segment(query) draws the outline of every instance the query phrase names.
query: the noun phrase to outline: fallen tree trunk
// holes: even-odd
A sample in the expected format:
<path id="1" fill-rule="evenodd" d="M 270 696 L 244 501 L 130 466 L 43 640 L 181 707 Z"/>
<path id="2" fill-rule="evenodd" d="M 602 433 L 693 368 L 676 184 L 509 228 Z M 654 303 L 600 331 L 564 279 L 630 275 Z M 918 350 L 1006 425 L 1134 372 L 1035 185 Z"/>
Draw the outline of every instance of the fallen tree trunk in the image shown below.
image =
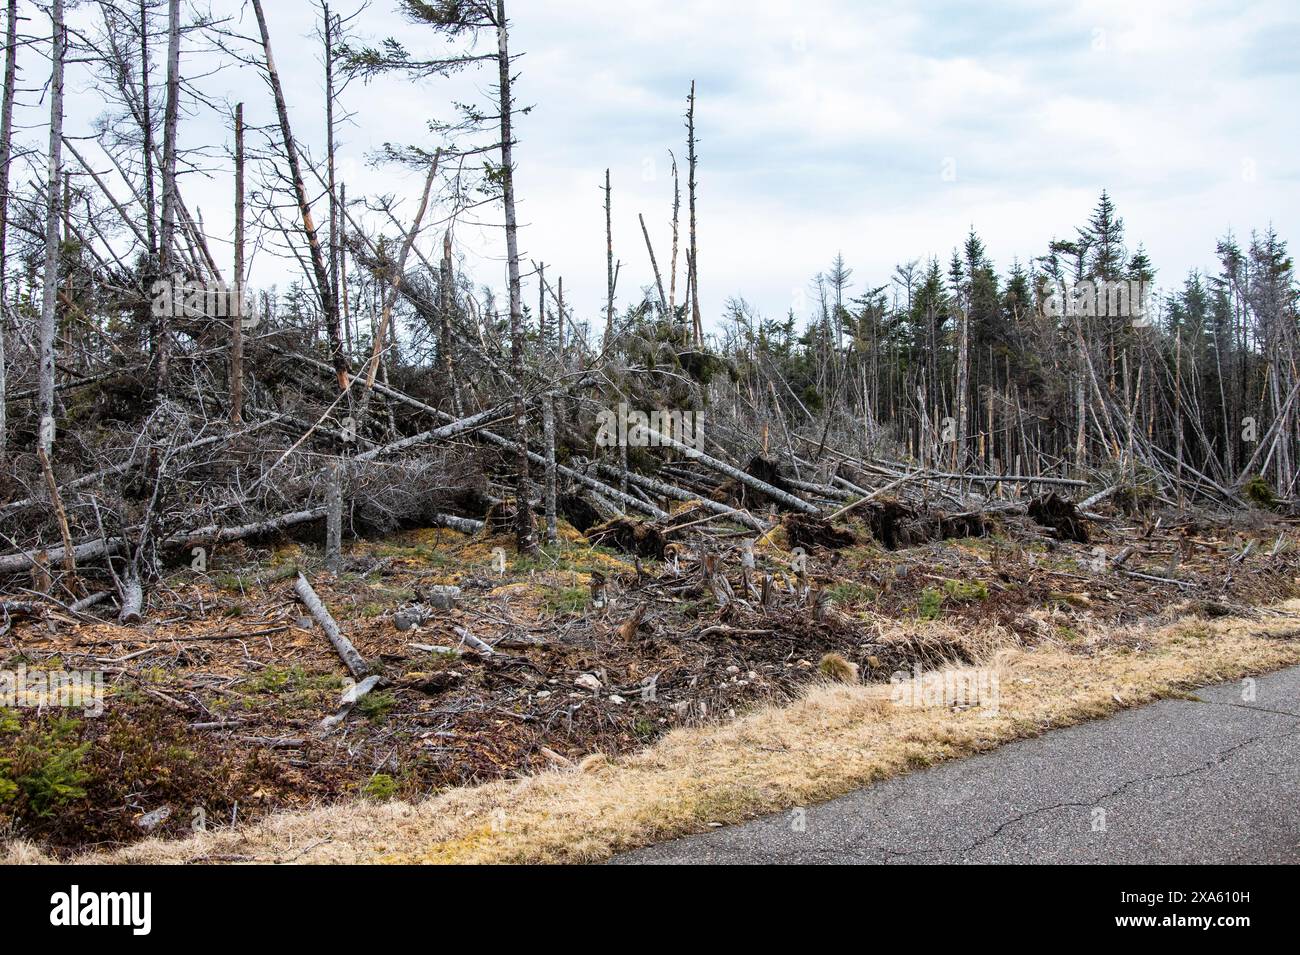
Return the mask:
<path id="1" fill-rule="evenodd" d="M 331 644 L 355 679 L 362 680 L 369 674 L 369 668 L 352 643 L 343 635 L 338 626 L 304 575 L 299 573 L 295 585 L 295 593 L 325 633 Z"/>
<path id="2" fill-rule="evenodd" d="M 321 519 L 327 511 L 324 507 L 286 513 L 266 521 L 227 527 L 210 525 L 170 536 L 159 543 L 161 548 L 168 549 L 182 549 L 205 543 L 218 543 L 232 541 L 281 531 L 289 527 Z M 39 562 L 62 560 L 63 547 L 47 549 L 41 548 L 0 556 L 0 575 L 27 571 Z M 73 546 L 73 556 L 79 562 L 116 555 L 121 552 L 126 543 L 120 538 L 91 540 Z"/>
<path id="3" fill-rule="evenodd" d="M 637 434 L 647 437 L 663 446 L 672 447 L 691 459 L 698 462 L 771 498 L 789 509 L 812 515 L 821 513 L 816 506 L 751 475 L 747 472 L 728 464 L 676 439 L 639 423 L 635 428 Z"/>
<path id="4" fill-rule="evenodd" d="M 723 503 L 704 496 L 695 494 L 665 482 L 633 472 L 628 472 L 627 477 L 630 482 L 656 494 L 684 502 L 698 502 L 705 508 L 715 513 L 726 516 L 761 533 L 770 529 L 770 525 L 747 511 L 733 508 Z M 604 473 L 616 476 L 621 474 L 620 470 L 605 464 L 598 464 L 598 468 Z"/>
<path id="5" fill-rule="evenodd" d="M 458 516 L 438 513 L 433 518 L 435 525 L 472 535 L 481 532 L 485 526 L 485 522 Z"/>

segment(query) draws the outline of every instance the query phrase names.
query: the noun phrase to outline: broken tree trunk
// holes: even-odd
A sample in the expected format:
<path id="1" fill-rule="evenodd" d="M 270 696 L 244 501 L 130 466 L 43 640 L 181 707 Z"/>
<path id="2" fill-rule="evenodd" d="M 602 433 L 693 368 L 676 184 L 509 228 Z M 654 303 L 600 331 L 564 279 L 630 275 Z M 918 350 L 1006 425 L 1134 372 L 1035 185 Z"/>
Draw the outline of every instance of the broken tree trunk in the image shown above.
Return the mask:
<path id="1" fill-rule="evenodd" d="M 354 678 L 361 681 L 369 674 L 369 667 L 349 640 L 343 635 L 338 626 L 304 575 L 299 573 L 295 585 L 295 591 L 298 597 L 324 632 L 332 645 Z"/>

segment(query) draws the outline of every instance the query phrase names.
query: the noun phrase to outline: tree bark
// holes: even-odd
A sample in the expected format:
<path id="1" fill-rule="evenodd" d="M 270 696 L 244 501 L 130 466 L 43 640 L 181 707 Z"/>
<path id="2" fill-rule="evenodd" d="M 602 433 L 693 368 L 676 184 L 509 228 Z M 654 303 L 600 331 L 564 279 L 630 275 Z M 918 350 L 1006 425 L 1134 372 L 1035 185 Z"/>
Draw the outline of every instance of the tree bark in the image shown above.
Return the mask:
<path id="1" fill-rule="evenodd" d="M 543 431 L 545 464 L 544 469 L 545 492 L 544 501 L 546 528 L 545 533 L 547 542 L 554 543 L 558 538 L 556 500 L 556 481 L 554 399 L 553 393 L 547 392 L 542 398 Z"/>
<path id="2" fill-rule="evenodd" d="M 342 632 L 306 578 L 300 572 L 294 585 L 296 594 L 325 633 L 331 644 L 355 679 L 362 680 L 369 674 L 369 667 L 354 646 Z"/>
<path id="3" fill-rule="evenodd" d="M 688 134 L 688 193 L 689 215 L 689 257 L 688 261 L 692 324 L 695 346 L 702 346 L 702 321 L 699 301 L 698 280 L 698 256 L 696 222 L 696 143 L 694 131 L 695 89 L 695 82 L 692 80 L 688 102 L 687 124 Z"/>
<path id="4" fill-rule="evenodd" d="M 653 247 L 648 233 L 643 214 L 639 214 L 639 220 L 641 225 L 655 280 L 661 306 L 666 315 L 668 311 L 668 304 L 662 280 L 654 253 Z"/>
<path id="5" fill-rule="evenodd" d="M 160 272 L 170 291 L 179 274 L 175 259 L 175 229 L 177 217 L 178 193 L 176 178 L 180 83 L 179 67 L 180 47 L 180 0 L 168 0 L 168 53 L 164 123 L 163 166 L 163 197 L 160 228 Z M 170 328 L 166 309 L 157 309 L 155 336 L 155 396 L 162 396 L 167 391 L 170 368 Z"/>
<path id="6" fill-rule="evenodd" d="M 43 296 L 40 330 L 38 401 L 40 419 L 38 445 L 47 457 L 51 457 L 54 440 L 55 343 L 60 245 L 59 239 L 61 159 L 64 87 L 65 29 L 63 0 L 52 0 L 52 64 L 48 176 L 46 186 L 46 207 Z"/>
<path id="7" fill-rule="evenodd" d="M 501 177 L 505 222 L 510 313 L 511 366 L 515 384 L 514 402 L 515 436 L 518 445 L 516 491 L 516 542 L 519 553 L 532 554 L 538 550 L 529 502 L 530 477 L 529 472 L 527 407 L 524 397 L 524 338 L 517 233 L 517 222 L 513 178 L 512 114 L 513 110 L 507 24 L 504 0 L 496 0 L 496 21 L 498 52 L 501 141 Z"/>
<path id="8" fill-rule="evenodd" d="M 614 309 L 615 279 L 612 240 L 611 195 L 610 171 L 607 167 L 605 174 L 605 183 L 604 187 L 605 199 L 604 207 L 605 211 L 607 247 L 607 283 L 606 322 L 603 340 L 603 348 L 608 349 L 612 340 L 614 328 Z"/>
<path id="9" fill-rule="evenodd" d="M 8 220 L 10 165 L 12 154 L 12 126 L 16 81 L 18 0 L 9 0 L 7 9 L 6 52 L 2 105 L 0 105 L 0 469 L 5 465 L 7 446 L 7 424 L 6 411 L 7 381 L 5 343 L 5 317 L 7 298 L 6 270 L 7 266 L 6 239 Z"/>
<path id="10" fill-rule="evenodd" d="M 243 391 L 243 354 L 242 331 L 246 298 L 244 293 L 245 269 L 244 229 L 245 209 L 244 180 L 244 138 L 243 103 L 238 103 L 235 112 L 235 223 L 234 227 L 233 308 L 227 310 L 231 313 L 229 369 L 230 405 L 230 418 L 232 425 L 238 426 L 242 421 Z"/>

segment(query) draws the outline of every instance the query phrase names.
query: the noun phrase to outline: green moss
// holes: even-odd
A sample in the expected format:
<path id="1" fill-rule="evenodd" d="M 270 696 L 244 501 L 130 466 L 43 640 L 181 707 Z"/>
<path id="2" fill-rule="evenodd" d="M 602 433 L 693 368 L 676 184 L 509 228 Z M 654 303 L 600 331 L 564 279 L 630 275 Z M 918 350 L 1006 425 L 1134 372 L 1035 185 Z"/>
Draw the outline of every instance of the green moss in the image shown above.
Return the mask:
<path id="1" fill-rule="evenodd" d="M 319 706 L 332 701 L 343 688 L 342 678 L 336 674 L 328 672 L 316 673 L 308 671 L 300 666 L 281 667 L 272 665 L 262 670 L 247 686 L 250 696 L 255 699 L 247 700 L 256 707 L 262 705 L 254 698 L 262 696 L 274 697 L 277 704 L 292 708 Z"/>
<path id="2" fill-rule="evenodd" d="M 1261 509 L 1272 510 L 1276 509 L 1278 502 L 1274 491 L 1269 482 L 1259 475 L 1255 475 L 1246 481 L 1242 487 L 1243 494 L 1253 504 Z"/>
<path id="3" fill-rule="evenodd" d="M 361 792 L 364 797 L 377 801 L 386 801 L 391 799 L 397 794 L 397 783 L 391 775 L 379 773 L 371 776 L 361 788 Z"/>
<path id="4" fill-rule="evenodd" d="M 542 595 L 542 605 L 547 612 L 554 614 L 569 614 L 580 613 L 586 608 L 588 600 L 588 589 L 580 587 L 548 587 Z"/>
<path id="5" fill-rule="evenodd" d="M 989 595 L 987 584 L 983 581 L 946 580 L 943 586 L 944 595 L 948 598 L 957 601 L 970 601 L 987 599 Z"/>

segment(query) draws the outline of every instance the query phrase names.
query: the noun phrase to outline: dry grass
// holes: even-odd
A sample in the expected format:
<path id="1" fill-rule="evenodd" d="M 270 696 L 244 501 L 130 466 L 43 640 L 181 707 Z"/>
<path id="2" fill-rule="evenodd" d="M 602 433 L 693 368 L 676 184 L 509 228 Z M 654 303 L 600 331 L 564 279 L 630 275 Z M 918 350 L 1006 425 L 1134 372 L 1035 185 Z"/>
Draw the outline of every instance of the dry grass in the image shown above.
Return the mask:
<path id="1" fill-rule="evenodd" d="M 996 717 L 965 710 L 903 708 L 892 703 L 888 685 L 819 684 L 792 706 L 761 709 L 725 724 L 677 730 L 641 754 L 612 761 L 590 756 L 578 766 L 518 780 L 453 790 L 421 803 L 355 804 L 273 816 L 246 829 L 207 832 L 179 842 L 146 841 L 114 852 L 84 856 L 86 862 L 173 863 L 191 861 L 402 862 L 588 862 L 658 840 L 834 797 L 870 782 L 1171 695 L 1197 686 L 1300 663 L 1300 601 L 1291 601 L 1254 619 L 1201 620 L 1193 617 L 1158 628 L 1125 631 L 1085 640 L 1085 652 L 1055 648 L 998 651 L 989 662 L 1000 674 L 1000 704 Z M 0 852 L 0 862 L 35 862 L 45 858 L 28 845 L 11 843 Z"/>

